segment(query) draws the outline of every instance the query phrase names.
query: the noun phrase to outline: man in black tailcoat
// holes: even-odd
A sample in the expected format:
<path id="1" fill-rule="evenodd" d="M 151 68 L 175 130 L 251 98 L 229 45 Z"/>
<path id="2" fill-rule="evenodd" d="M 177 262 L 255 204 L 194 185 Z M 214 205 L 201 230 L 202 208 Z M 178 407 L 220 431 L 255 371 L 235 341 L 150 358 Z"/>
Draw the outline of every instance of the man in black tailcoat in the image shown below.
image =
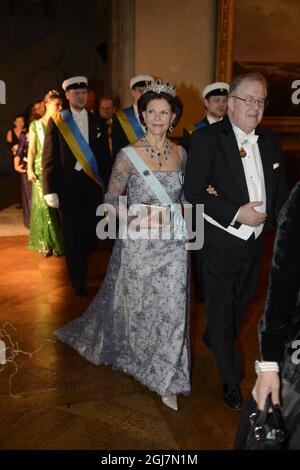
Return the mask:
<path id="1" fill-rule="evenodd" d="M 282 165 L 279 137 L 270 130 L 259 125 L 262 119 L 267 95 L 267 82 L 261 74 L 249 73 L 238 77 L 231 84 L 228 102 L 228 118 L 195 131 L 191 136 L 191 142 L 185 176 L 185 195 L 187 200 L 194 204 L 204 204 L 205 231 L 204 236 L 204 247 L 199 253 L 199 259 L 202 272 L 205 304 L 208 325 L 204 336 L 205 342 L 213 351 L 223 384 L 224 401 L 231 408 L 240 409 L 242 405 L 242 398 L 239 387 L 242 374 L 241 358 L 236 339 L 257 284 L 262 260 L 264 232 L 275 220 L 287 196 L 286 184 Z M 218 195 L 210 195 L 206 189 L 210 183 L 217 191 Z"/>
<path id="2" fill-rule="evenodd" d="M 76 295 L 86 297 L 86 276 L 87 266 L 86 262 L 88 253 L 95 245 L 96 239 L 96 209 L 103 200 L 103 195 L 110 176 L 111 166 L 105 121 L 86 110 L 88 78 L 79 76 L 70 78 L 64 81 L 62 85 L 69 103 L 71 117 L 78 132 L 79 138 L 83 137 L 93 156 L 98 173 L 104 183 L 102 187 L 83 169 L 77 158 L 53 118 L 49 118 L 44 144 L 42 160 L 43 172 L 43 188 L 45 200 L 49 206 L 60 209 L 64 239 L 66 260 L 69 276 Z"/>

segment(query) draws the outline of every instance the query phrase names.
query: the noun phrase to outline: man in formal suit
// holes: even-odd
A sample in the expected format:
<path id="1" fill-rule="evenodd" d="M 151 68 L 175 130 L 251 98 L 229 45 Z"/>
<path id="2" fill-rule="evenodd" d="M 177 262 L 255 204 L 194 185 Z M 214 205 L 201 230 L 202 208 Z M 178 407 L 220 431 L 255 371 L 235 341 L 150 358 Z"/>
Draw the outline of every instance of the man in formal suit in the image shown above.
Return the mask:
<path id="1" fill-rule="evenodd" d="M 116 156 L 120 149 L 132 143 L 136 140 L 144 136 L 145 132 L 145 128 L 140 122 L 137 103 L 146 85 L 150 82 L 154 82 L 153 76 L 148 75 L 139 75 L 132 78 L 129 85 L 130 87 L 132 99 L 132 105 L 118 112 L 113 116 L 112 127 L 112 157 L 114 162 Z"/>
<path id="2" fill-rule="evenodd" d="M 103 200 L 103 193 L 108 182 L 111 169 L 111 160 L 109 153 L 105 122 L 95 115 L 86 110 L 87 94 L 87 86 L 88 82 L 86 77 L 71 77 L 63 82 L 62 87 L 66 93 L 66 97 L 69 102 L 70 110 L 69 116 L 75 128 L 74 134 L 70 131 L 72 139 L 82 139 L 87 149 L 95 160 L 96 173 L 100 176 L 103 183 L 102 187 L 91 177 L 92 173 L 86 172 L 86 167 L 83 168 L 79 161 L 74 148 L 66 138 L 54 117 L 49 119 L 45 137 L 42 160 L 43 172 L 43 188 L 45 200 L 49 206 L 59 208 L 61 213 L 62 226 L 64 238 L 66 260 L 69 276 L 76 295 L 86 297 L 86 261 L 88 252 L 95 246 L 96 238 L 96 209 Z"/>
<path id="3" fill-rule="evenodd" d="M 104 119 L 106 123 L 107 132 L 110 154 L 113 160 L 113 151 L 115 151 L 113 144 L 113 118 L 118 109 L 118 102 L 117 98 L 111 95 L 105 95 L 100 98 L 99 105 L 99 113 L 100 117 Z"/>
<path id="4" fill-rule="evenodd" d="M 117 112 L 118 108 L 118 101 L 117 97 L 110 95 L 102 95 L 99 101 L 99 114 L 106 122 L 111 121 L 115 113 Z"/>
<path id="5" fill-rule="evenodd" d="M 242 398 L 239 387 L 239 383 L 242 377 L 242 367 L 240 353 L 237 346 L 236 338 L 255 290 L 261 266 L 264 232 L 276 219 L 287 193 L 281 158 L 281 149 L 278 136 L 270 130 L 259 125 L 263 116 L 267 94 L 267 82 L 261 74 L 249 73 L 237 77 L 231 84 L 228 102 L 228 118 L 195 131 L 191 137 L 191 142 L 185 177 L 185 195 L 188 202 L 204 204 L 205 231 L 204 236 L 204 248 L 198 253 L 202 271 L 205 305 L 208 325 L 205 336 L 207 345 L 212 348 L 223 383 L 224 402 L 233 409 L 240 409 L 242 405 Z M 210 195 L 205 188 L 210 184 L 217 190 L 218 196 Z"/>

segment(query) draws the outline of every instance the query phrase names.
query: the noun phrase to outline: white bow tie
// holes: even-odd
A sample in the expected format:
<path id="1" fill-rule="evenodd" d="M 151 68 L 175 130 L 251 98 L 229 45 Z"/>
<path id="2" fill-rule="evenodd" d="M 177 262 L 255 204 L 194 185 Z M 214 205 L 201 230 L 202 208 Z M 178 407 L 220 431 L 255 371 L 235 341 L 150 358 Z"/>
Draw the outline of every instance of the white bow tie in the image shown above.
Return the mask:
<path id="1" fill-rule="evenodd" d="M 238 140 L 239 146 L 243 146 L 249 144 L 253 145 L 256 144 L 259 136 L 254 134 L 252 135 L 246 136 L 238 135 Z"/>

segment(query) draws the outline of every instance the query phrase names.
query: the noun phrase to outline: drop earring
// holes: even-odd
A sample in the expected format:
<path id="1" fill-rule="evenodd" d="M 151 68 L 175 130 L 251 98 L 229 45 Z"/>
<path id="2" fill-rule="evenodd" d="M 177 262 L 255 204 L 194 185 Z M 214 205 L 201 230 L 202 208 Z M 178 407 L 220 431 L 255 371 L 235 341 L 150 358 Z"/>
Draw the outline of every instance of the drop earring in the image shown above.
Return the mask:
<path id="1" fill-rule="evenodd" d="M 168 132 L 173 132 L 174 128 L 172 124 L 170 125 L 168 130 L 170 131 Z"/>

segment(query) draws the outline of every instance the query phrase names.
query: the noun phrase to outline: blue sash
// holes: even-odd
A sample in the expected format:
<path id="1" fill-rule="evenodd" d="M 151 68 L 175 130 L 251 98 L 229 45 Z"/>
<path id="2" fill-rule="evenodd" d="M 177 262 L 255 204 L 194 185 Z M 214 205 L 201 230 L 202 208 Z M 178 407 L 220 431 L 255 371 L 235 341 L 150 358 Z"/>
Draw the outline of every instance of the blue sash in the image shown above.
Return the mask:
<path id="1" fill-rule="evenodd" d="M 82 167 L 85 172 L 91 177 L 99 184 L 103 187 L 105 187 L 104 181 L 99 174 L 98 169 L 97 161 L 95 156 L 90 146 L 80 131 L 78 127 L 69 110 L 64 110 L 59 113 L 64 122 L 62 123 L 55 121 L 61 131 L 64 138 L 71 149 L 75 157 Z M 70 132 L 65 132 L 68 130 L 63 128 L 63 123 L 67 126 Z"/>
<path id="2" fill-rule="evenodd" d="M 189 134 L 191 134 L 197 129 L 201 129 L 199 128 L 206 127 L 207 125 L 207 123 L 203 122 L 203 120 L 196 122 L 192 128 L 188 130 Z"/>
<path id="3" fill-rule="evenodd" d="M 182 240 L 186 239 L 185 222 L 181 212 L 181 206 L 173 202 L 164 188 L 151 170 L 147 166 L 137 153 L 132 146 L 128 146 L 122 149 L 139 173 L 150 187 L 153 192 L 162 205 L 168 205 L 174 215 L 174 226 L 175 230 L 176 238 Z"/>
<path id="4" fill-rule="evenodd" d="M 135 115 L 134 110 L 132 107 L 128 107 L 128 108 L 123 109 L 123 111 L 126 116 L 136 135 L 138 140 L 139 139 L 142 138 L 145 134 L 145 133 L 138 120 Z"/>
<path id="5" fill-rule="evenodd" d="M 208 125 L 202 120 L 200 121 L 199 121 L 194 124 L 195 128 L 199 129 Z"/>

